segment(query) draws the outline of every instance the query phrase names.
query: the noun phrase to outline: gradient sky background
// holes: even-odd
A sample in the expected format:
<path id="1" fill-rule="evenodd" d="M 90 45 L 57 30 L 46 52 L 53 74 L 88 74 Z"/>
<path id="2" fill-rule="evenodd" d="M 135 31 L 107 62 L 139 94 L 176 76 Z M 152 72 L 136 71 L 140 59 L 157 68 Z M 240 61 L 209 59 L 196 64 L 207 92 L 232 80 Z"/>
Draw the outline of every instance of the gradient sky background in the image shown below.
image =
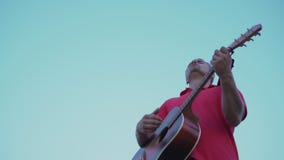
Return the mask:
<path id="1" fill-rule="evenodd" d="M 243 92 L 248 106 L 248 118 L 234 131 L 241 160 L 253 160 L 282 159 L 283 155 L 284 132 L 283 121 L 283 88 L 283 45 L 284 29 L 283 12 L 284 2 L 279 0 L 260 1 L 251 0 L 227 1 L 223 0 L 211 1 L 195 1 L 191 0 L 161 1 L 106 0 L 102 1 L 93 0 L 67 1 L 50 0 L 46 1 L 40 0 L 0 0 L 0 123 L 0 160 L 110 160 L 114 159 L 123 160 L 131 159 L 138 149 L 134 133 L 136 124 L 144 114 L 151 112 L 167 99 L 178 95 L 186 86 L 184 78 L 185 68 L 190 60 L 199 57 L 209 61 L 215 49 L 230 44 L 251 26 L 259 23 L 263 25 L 262 36 L 254 38 L 254 42 L 247 43 L 248 48 L 237 48 L 234 55 L 235 63 L 233 70 L 238 88 Z"/>

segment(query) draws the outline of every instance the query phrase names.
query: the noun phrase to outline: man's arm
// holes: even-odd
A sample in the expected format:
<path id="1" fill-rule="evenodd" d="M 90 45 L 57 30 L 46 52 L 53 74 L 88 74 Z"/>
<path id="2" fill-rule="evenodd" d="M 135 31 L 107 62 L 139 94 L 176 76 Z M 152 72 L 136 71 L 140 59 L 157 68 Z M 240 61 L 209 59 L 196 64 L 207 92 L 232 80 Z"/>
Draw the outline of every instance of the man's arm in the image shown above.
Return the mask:
<path id="1" fill-rule="evenodd" d="M 220 81 L 222 92 L 222 110 L 224 114 L 225 118 L 229 124 L 229 125 L 234 126 L 236 126 L 241 122 L 245 111 L 244 104 L 238 91 L 233 77 L 232 73 L 228 73 L 228 75 L 224 76 L 221 79 L 220 77 Z"/>
<path id="2" fill-rule="evenodd" d="M 220 79 L 220 81 L 222 92 L 222 109 L 224 116 L 230 126 L 237 126 L 242 120 L 245 110 L 244 102 L 243 102 L 241 97 L 236 86 L 233 75 L 231 69 L 232 60 L 229 52 L 227 48 L 223 47 L 219 50 L 216 50 L 211 62 L 214 68 Z"/>

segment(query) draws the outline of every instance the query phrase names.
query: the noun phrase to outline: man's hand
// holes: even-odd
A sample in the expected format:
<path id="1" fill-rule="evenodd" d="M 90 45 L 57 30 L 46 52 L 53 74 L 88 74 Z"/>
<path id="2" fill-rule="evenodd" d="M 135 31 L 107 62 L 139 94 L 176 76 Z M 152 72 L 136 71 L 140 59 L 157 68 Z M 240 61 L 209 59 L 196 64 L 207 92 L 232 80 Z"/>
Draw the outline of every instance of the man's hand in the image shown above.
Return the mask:
<path id="1" fill-rule="evenodd" d="M 211 63 L 212 64 L 215 71 L 220 78 L 222 78 L 232 74 L 231 71 L 232 61 L 230 53 L 228 48 L 224 47 L 221 47 L 220 50 L 215 50 L 215 52 L 212 58 Z"/>
<path id="2" fill-rule="evenodd" d="M 156 115 L 158 113 L 159 109 L 159 108 L 157 109 L 153 112 L 151 114 L 147 114 L 143 116 L 143 117 L 140 121 L 137 126 L 137 130 L 139 133 L 146 134 L 153 133 L 160 125 L 162 121 L 160 117 Z"/>
<path id="3" fill-rule="evenodd" d="M 155 130 L 159 127 L 162 121 L 162 119 L 156 114 L 159 112 L 159 108 L 150 114 L 147 114 L 143 116 L 143 117 L 138 123 L 136 129 L 136 135 L 138 143 L 140 146 L 144 146 L 145 142 L 147 142 L 148 138 L 150 138 L 153 134 Z"/>

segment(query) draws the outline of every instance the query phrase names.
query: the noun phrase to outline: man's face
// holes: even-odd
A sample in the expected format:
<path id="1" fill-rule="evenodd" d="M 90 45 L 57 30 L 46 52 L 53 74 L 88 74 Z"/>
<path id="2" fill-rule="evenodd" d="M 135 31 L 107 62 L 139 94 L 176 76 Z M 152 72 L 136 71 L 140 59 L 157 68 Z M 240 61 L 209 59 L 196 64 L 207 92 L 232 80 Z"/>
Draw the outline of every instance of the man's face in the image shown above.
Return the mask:
<path id="1" fill-rule="evenodd" d="M 209 71 L 210 67 L 210 65 L 202 59 L 198 58 L 199 59 L 195 59 L 191 61 L 187 67 L 186 72 L 186 79 L 188 83 L 189 81 L 190 76 L 194 76 L 194 74 L 198 75 L 199 76 L 203 76 Z"/>

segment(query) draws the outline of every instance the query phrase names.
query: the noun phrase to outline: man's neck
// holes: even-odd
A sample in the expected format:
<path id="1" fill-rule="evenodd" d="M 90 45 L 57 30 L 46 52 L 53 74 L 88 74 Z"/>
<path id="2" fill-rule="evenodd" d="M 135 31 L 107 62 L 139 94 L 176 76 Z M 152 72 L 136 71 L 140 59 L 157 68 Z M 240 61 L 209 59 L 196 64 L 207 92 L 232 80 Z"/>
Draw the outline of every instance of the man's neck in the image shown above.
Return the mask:
<path id="1" fill-rule="evenodd" d="M 193 89 L 193 90 L 197 88 L 197 86 L 198 88 L 202 79 L 192 79 L 189 84 L 189 88 Z M 205 88 L 206 88 L 210 86 L 210 82 L 208 82 L 202 87 Z"/>

